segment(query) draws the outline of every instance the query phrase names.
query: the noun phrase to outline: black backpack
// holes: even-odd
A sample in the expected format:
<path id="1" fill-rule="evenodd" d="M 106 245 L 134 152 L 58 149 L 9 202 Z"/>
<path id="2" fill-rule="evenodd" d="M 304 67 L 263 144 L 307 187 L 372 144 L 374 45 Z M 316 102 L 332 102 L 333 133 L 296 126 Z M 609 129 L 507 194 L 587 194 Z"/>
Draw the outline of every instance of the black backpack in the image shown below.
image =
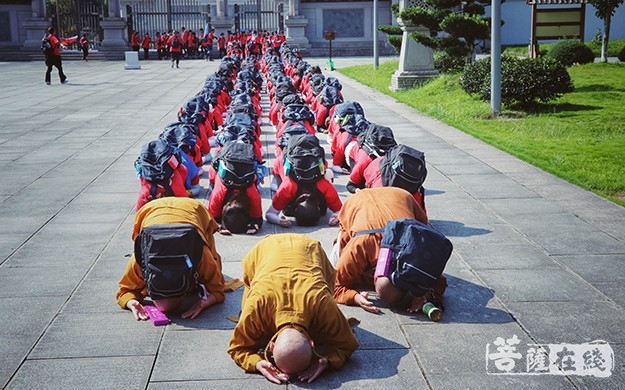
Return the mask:
<path id="1" fill-rule="evenodd" d="M 334 117 L 339 119 L 339 123 L 347 117 L 351 117 L 355 115 L 360 115 L 364 117 L 364 110 L 359 102 L 353 101 L 347 101 L 336 105 L 334 112 Z"/>
<path id="2" fill-rule="evenodd" d="M 300 184 L 315 183 L 322 178 L 324 173 L 325 151 L 320 145 L 317 137 L 311 134 L 303 134 L 293 136 L 289 139 L 286 147 L 284 151 L 284 161 L 285 173 L 291 177 L 296 183 Z"/>
<path id="3" fill-rule="evenodd" d="M 139 176 L 146 180 L 151 184 L 150 195 L 152 199 L 156 197 L 158 184 L 165 189 L 165 196 L 174 196 L 172 188 L 171 190 L 170 182 L 176 168 L 182 161 L 181 157 L 175 149 L 168 143 L 161 139 L 157 139 L 144 145 L 139 156 L 135 162 L 135 168 Z"/>
<path id="4" fill-rule="evenodd" d="M 254 145 L 236 141 L 228 141 L 216 155 L 214 160 L 213 165 L 225 186 L 229 189 L 245 189 L 254 184 L 256 176 L 257 158 L 254 152 Z"/>
<path id="5" fill-rule="evenodd" d="M 178 48 L 180 47 L 180 43 L 178 38 L 174 37 L 172 41 L 172 47 L 174 48 Z"/>
<path id="6" fill-rule="evenodd" d="M 282 150 L 286 147 L 289 141 L 292 137 L 296 135 L 300 135 L 309 134 L 308 130 L 302 124 L 297 123 L 291 124 L 286 127 L 283 131 L 281 136 L 277 140 L 277 144 Z"/>
<path id="7" fill-rule="evenodd" d="M 378 125 L 374 123 L 370 123 L 368 128 L 363 132 L 358 135 L 358 145 L 372 158 L 383 156 L 391 148 L 397 145 L 392 131 L 389 127 Z"/>
<path id="8" fill-rule="evenodd" d="M 314 124 L 314 114 L 307 104 L 288 104 L 282 114 L 282 121 L 285 122 L 289 120 L 292 121 L 300 121 L 307 120 L 311 125 Z"/>
<path id="9" fill-rule="evenodd" d="M 286 96 L 294 94 L 297 92 L 291 81 L 287 81 L 279 84 L 275 87 L 274 95 L 276 100 L 281 102 Z"/>
<path id="10" fill-rule="evenodd" d="M 203 250 L 205 244 L 196 227 L 190 224 L 158 224 L 144 227 L 136 238 L 134 244 L 134 250 L 136 261 L 140 266 L 149 296 L 153 299 L 177 297 L 194 290 L 197 286 L 197 269 L 202 258 Z"/>
<path id="11" fill-rule="evenodd" d="M 408 146 L 400 144 L 390 149 L 380 162 L 379 168 L 383 186 L 389 186 L 402 188 L 413 194 L 420 190 L 427 176 L 427 172 L 424 153 Z"/>
<path id="12" fill-rule="evenodd" d="M 163 132 L 159 135 L 159 139 L 179 148 L 186 153 L 193 155 L 195 154 L 195 150 L 197 139 L 196 131 L 197 127 L 194 125 L 178 122 L 172 123 L 166 126 Z"/>
<path id="13" fill-rule="evenodd" d="M 251 118 L 255 120 L 258 116 L 258 113 L 254 104 L 250 102 L 251 103 L 237 103 L 231 106 L 230 112 L 233 114 L 237 114 L 240 113 L 246 114 Z"/>
<path id="14" fill-rule="evenodd" d="M 453 246 L 450 240 L 433 227 L 413 219 L 407 218 L 389 221 L 384 228 L 367 230 L 357 232 L 353 235 L 372 234 L 382 232 L 381 251 L 385 248 L 390 251 L 390 262 L 385 276 L 389 277 L 393 284 L 400 289 L 407 291 L 413 296 L 417 297 L 425 294 L 434 287 L 442 273 L 453 250 Z"/>
<path id="15" fill-rule="evenodd" d="M 41 50 L 42 52 L 46 57 L 53 54 L 54 49 L 50 41 L 50 35 L 45 35 L 41 42 Z"/>
<path id="16" fill-rule="evenodd" d="M 338 88 L 331 85 L 326 85 L 323 89 L 319 95 L 321 104 L 329 108 L 337 104 L 343 103 L 344 100 Z"/>

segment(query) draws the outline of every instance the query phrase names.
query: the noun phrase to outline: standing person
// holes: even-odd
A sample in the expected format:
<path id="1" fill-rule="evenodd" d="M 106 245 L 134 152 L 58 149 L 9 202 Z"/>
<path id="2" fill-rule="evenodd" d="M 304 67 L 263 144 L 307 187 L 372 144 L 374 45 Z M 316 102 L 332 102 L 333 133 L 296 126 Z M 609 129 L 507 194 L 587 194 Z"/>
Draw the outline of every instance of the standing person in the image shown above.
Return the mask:
<path id="1" fill-rule="evenodd" d="M 168 44 L 171 56 L 171 68 L 173 68 L 175 63 L 176 68 L 179 68 L 179 63 L 182 51 L 182 47 L 183 43 L 178 31 L 174 29 L 173 34 L 169 39 Z"/>
<path id="2" fill-rule="evenodd" d="M 152 41 L 150 37 L 149 33 L 145 33 L 141 43 L 141 46 L 144 52 L 144 60 L 148 60 L 149 58 L 149 51 Z"/>
<path id="3" fill-rule="evenodd" d="M 139 33 L 138 31 L 134 31 L 131 36 L 131 38 L 130 45 L 133 51 L 137 51 L 138 52 L 140 48 L 140 40 Z"/>
<path id="4" fill-rule="evenodd" d="M 181 33 L 182 31 L 181 40 L 181 44 L 182 48 L 181 55 L 185 57 L 186 58 L 188 54 L 188 46 L 187 42 L 189 34 L 189 29 L 188 31 L 185 27 L 181 27 Z"/>
<path id="5" fill-rule="evenodd" d="M 50 86 L 51 82 L 51 72 L 53 67 L 57 68 L 61 84 L 66 84 L 68 81 L 66 76 L 63 72 L 60 51 L 61 44 L 56 35 L 56 31 L 54 27 L 49 27 L 46 34 L 43 39 L 42 44 L 50 47 L 45 51 L 45 61 L 47 68 L 45 76 L 45 83 Z"/>
<path id="6" fill-rule="evenodd" d="M 167 60 L 170 56 L 169 47 L 168 41 L 171 34 L 171 31 L 167 32 L 163 31 L 161 35 L 161 39 L 162 53 L 163 59 Z"/>
<path id="7" fill-rule="evenodd" d="M 220 58 L 224 57 L 226 54 L 226 39 L 224 35 L 224 33 L 221 33 L 218 39 L 218 43 L 219 53 Z"/>
<path id="8" fill-rule="evenodd" d="M 215 29 L 211 29 L 208 33 L 205 38 L 206 52 L 206 56 L 205 58 L 210 61 L 213 61 L 213 45 L 215 38 L 216 40 L 215 33 Z"/>
<path id="9" fill-rule="evenodd" d="M 278 234 L 265 237 L 251 249 L 242 261 L 245 287 L 242 300 L 240 317 L 231 338 L 228 353 L 237 364 L 247 372 L 259 372 L 270 381 L 279 384 L 293 377 L 309 383 L 316 379 L 326 369 L 339 369 L 359 345 L 346 319 L 332 298 L 335 273 L 320 243 L 301 234 Z M 323 354 L 316 352 L 316 345 L 323 345 Z"/>
<path id="10" fill-rule="evenodd" d="M 163 57 L 163 52 L 162 54 L 163 44 L 160 32 L 157 31 L 155 37 L 154 43 L 158 58 L 160 61 Z"/>
<path id="11" fill-rule="evenodd" d="M 82 60 L 84 61 L 88 61 L 87 57 L 89 53 L 89 41 L 87 37 L 86 33 L 83 33 L 81 38 L 80 39 L 79 43 L 83 54 Z"/>

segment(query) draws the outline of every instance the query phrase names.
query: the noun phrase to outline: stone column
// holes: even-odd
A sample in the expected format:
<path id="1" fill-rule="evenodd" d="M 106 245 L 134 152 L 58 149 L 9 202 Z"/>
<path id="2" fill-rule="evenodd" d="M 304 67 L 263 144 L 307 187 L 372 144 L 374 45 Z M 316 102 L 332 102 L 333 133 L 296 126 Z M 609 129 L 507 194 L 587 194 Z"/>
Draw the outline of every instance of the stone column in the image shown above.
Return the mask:
<path id="1" fill-rule="evenodd" d="M 103 30 L 103 39 L 100 46 L 100 51 L 107 53 L 114 53 L 122 57 L 124 52 L 128 50 L 127 33 L 127 20 L 121 16 L 120 0 L 108 0 L 108 17 L 103 18 L 100 25 Z"/>
<path id="2" fill-rule="evenodd" d="M 47 28 L 51 26 L 51 20 L 46 16 L 45 0 L 31 0 L 31 8 L 32 12 L 31 17 L 24 22 L 24 28 L 26 31 L 26 39 L 23 43 L 23 49 L 27 51 L 39 51 L 41 46 L 41 41 L 43 37 L 47 32 Z"/>
<path id="3" fill-rule="evenodd" d="M 302 48 L 310 48 L 311 46 L 305 34 L 305 29 L 308 24 L 308 19 L 304 16 L 299 14 L 299 0 L 289 0 L 288 5 L 289 9 L 287 17 L 285 19 L 285 27 L 286 43 L 293 47 Z"/>
<path id="4" fill-rule="evenodd" d="M 234 19 L 228 16 L 228 0 L 216 0 L 216 16 L 214 20 L 211 20 L 211 27 L 215 29 L 215 34 L 218 38 L 222 32 L 225 35 L 227 35 L 227 31 L 234 31 Z"/>
<path id="5" fill-rule="evenodd" d="M 399 63 L 399 67 L 392 76 L 390 89 L 394 91 L 409 89 L 430 79 L 437 76 L 439 72 L 434 68 L 433 50 L 417 42 L 410 37 L 410 33 L 416 31 L 428 34 L 429 30 L 420 26 L 407 26 L 399 17 L 397 20 L 403 32 Z M 404 9 L 408 4 L 408 0 L 400 0 L 400 11 Z"/>

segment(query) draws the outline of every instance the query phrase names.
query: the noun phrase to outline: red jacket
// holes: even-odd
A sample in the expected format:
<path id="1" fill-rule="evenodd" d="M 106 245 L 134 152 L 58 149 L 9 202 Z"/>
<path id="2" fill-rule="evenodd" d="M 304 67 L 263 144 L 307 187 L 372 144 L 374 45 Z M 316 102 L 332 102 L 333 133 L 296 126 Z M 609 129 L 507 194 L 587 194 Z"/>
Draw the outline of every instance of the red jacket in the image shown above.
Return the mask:
<path id="1" fill-rule="evenodd" d="M 141 46 L 144 49 L 149 49 L 150 45 L 152 41 L 150 37 L 145 37 L 142 39 Z"/>
<path id="2" fill-rule="evenodd" d="M 227 200 L 226 197 L 228 192 L 228 188 L 223 183 L 221 179 L 218 175 L 214 175 L 214 180 L 212 192 L 211 192 L 208 205 L 208 211 L 215 219 L 219 220 L 222 215 L 222 210 Z M 245 191 L 250 202 L 249 214 L 252 219 L 262 219 L 262 202 L 260 194 L 256 185 L 254 184 L 243 191 Z"/>
<path id="3" fill-rule="evenodd" d="M 376 158 L 372 161 L 364 171 L 364 177 L 367 188 L 378 188 L 384 186 L 382 182 L 381 174 L 379 166 L 382 161 L 385 157 L 384 156 Z M 418 191 L 412 194 L 418 205 L 426 212 L 423 195 L 420 191 Z"/>
<path id="4" fill-rule="evenodd" d="M 169 38 L 167 43 L 170 49 L 170 52 L 181 52 L 183 43 L 183 39 L 179 36 L 174 35 L 170 37 Z M 173 47 L 173 43 L 174 39 L 177 39 L 179 44 L 178 47 Z"/>
<path id="5" fill-rule="evenodd" d="M 356 136 L 353 135 L 346 131 L 340 131 L 332 137 L 331 151 L 333 158 L 333 166 L 340 166 L 347 162 L 346 161 L 345 151 L 348 144 L 353 141 L 356 140 Z"/>
<path id="6" fill-rule="evenodd" d="M 355 152 L 355 163 L 352 169 L 350 174 L 349 181 L 353 183 L 358 186 L 361 186 L 365 184 L 364 171 L 373 160 L 368 154 L 368 153 L 359 147 Z"/>
<path id="7" fill-rule="evenodd" d="M 134 34 L 134 32 L 131 36 L 131 47 L 136 47 L 140 46 L 139 38 L 138 34 Z"/>
<path id="8" fill-rule="evenodd" d="M 189 196 L 185 187 L 185 180 L 188 172 L 185 166 L 181 162 L 174 172 L 171 178 L 170 183 L 171 188 L 175 197 L 187 197 Z M 136 207 L 136 210 L 138 210 L 147 203 L 152 200 L 150 196 L 151 183 L 144 179 L 140 178 L 141 187 Z M 161 185 L 157 185 L 156 198 L 164 197 L 165 189 Z"/>
<path id="9" fill-rule="evenodd" d="M 284 176 L 282 181 L 276 193 L 272 199 L 272 205 L 276 210 L 281 211 L 290 203 L 295 200 L 297 195 L 298 185 L 295 181 L 288 176 Z M 329 181 L 323 178 L 316 182 L 316 187 L 325 198 L 328 208 L 334 212 L 338 212 L 342 208 L 342 203 L 338 195 L 336 188 Z"/>

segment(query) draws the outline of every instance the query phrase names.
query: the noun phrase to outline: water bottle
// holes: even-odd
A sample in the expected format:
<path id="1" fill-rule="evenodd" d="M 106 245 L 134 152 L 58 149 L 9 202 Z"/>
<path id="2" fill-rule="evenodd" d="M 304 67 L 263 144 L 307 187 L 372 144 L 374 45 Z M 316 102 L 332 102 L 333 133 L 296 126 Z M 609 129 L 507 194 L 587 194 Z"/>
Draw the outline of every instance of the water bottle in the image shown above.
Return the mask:
<path id="1" fill-rule="evenodd" d="M 437 322 L 441 320 L 443 315 L 443 312 L 431 302 L 427 302 L 423 305 L 422 309 L 423 313 L 427 315 L 432 321 Z"/>

